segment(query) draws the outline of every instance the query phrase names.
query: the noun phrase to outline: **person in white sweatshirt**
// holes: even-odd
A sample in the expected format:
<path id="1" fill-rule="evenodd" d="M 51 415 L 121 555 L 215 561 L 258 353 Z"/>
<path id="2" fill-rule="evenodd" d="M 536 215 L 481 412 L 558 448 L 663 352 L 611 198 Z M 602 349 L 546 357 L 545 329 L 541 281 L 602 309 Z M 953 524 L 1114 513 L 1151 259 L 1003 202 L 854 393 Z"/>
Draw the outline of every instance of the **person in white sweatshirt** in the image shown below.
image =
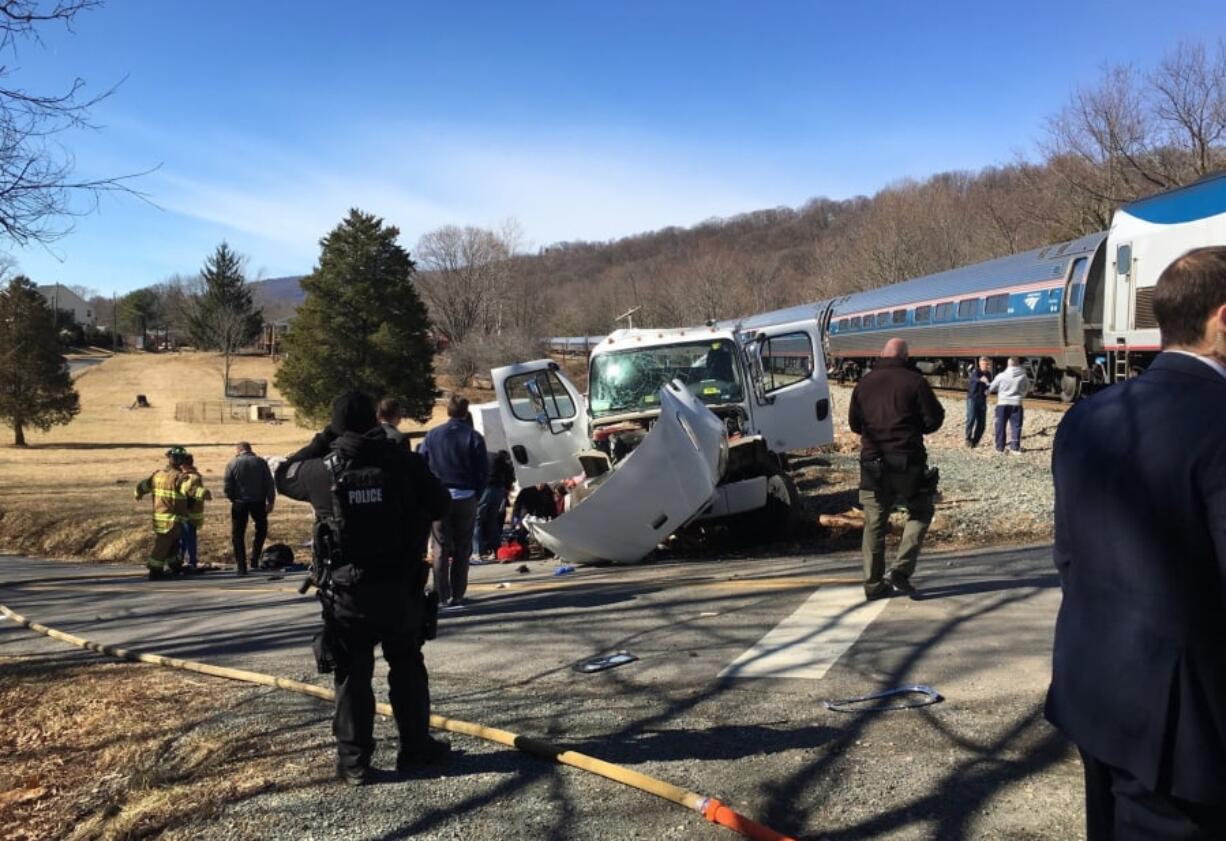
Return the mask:
<path id="1" fill-rule="evenodd" d="M 995 411 L 995 444 L 997 452 L 1005 452 L 1006 438 L 1006 423 L 1010 430 L 1009 453 L 1014 454 L 1020 453 L 1021 430 L 1023 421 L 1023 400 L 1030 387 L 1030 383 L 1019 357 L 1009 357 L 1007 368 L 996 376 L 990 384 L 988 389 L 989 393 L 998 393 L 998 399 Z"/>

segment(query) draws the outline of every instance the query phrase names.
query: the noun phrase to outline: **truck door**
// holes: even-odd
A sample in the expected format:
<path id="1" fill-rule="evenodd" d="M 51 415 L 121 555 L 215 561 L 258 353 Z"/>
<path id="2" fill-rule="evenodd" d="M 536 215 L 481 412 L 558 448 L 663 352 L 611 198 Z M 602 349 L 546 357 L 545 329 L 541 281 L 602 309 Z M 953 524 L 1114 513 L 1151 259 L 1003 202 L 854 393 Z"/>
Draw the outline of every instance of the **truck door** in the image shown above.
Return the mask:
<path id="1" fill-rule="evenodd" d="M 506 439 L 510 449 L 518 483 L 521 487 L 544 482 L 555 482 L 582 472 L 577 453 L 589 446 L 586 405 L 583 397 L 552 360 L 539 360 L 494 369 L 491 373 Z"/>
<path id="2" fill-rule="evenodd" d="M 782 453 L 817 447 L 834 441 L 830 399 L 819 327 L 815 320 L 804 320 L 760 329 L 746 344 L 744 357 L 747 361 L 753 394 L 752 412 L 755 431 L 764 436 L 771 450 Z"/>

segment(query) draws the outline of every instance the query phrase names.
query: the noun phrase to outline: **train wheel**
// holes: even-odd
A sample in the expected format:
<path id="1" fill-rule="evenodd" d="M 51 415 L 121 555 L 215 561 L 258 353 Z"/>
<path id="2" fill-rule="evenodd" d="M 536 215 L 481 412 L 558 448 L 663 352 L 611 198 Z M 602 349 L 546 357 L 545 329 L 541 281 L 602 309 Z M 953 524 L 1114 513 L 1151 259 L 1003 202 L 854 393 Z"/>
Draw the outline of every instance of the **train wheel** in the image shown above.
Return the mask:
<path id="1" fill-rule="evenodd" d="M 1063 403 L 1073 403 L 1079 397 L 1081 390 L 1081 378 L 1075 374 L 1065 373 L 1061 380 L 1060 396 Z"/>

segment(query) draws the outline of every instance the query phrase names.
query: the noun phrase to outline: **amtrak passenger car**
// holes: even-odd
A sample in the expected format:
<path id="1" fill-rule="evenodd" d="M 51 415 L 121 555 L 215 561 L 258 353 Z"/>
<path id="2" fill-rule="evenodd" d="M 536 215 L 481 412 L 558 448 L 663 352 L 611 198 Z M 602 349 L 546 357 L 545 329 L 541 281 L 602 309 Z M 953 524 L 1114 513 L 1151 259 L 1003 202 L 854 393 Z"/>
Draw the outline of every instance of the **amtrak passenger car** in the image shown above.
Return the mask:
<path id="1" fill-rule="evenodd" d="M 833 376 L 853 380 L 870 367 L 888 338 L 904 338 L 920 370 L 943 385 L 961 385 L 978 356 L 990 356 L 999 367 L 1009 355 L 1022 357 L 1039 393 L 1056 394 L 1071 402 L 1086 387 L 1094 388 L 1130 377 L 1142 370 L 1161 348 L 1153 307 L 1154 287 L 1162 271 L 1175 259 L 1192 248 L 1226 244 L 1226 172 L 1183 187 L 1125 205 L 1116 212 L 1109 231 L 1050 246 L 830 300 L 743 319 L 742 329 L 749 330 L 783 321 L 797 321 L 805 311 L 821 325 Z"/>

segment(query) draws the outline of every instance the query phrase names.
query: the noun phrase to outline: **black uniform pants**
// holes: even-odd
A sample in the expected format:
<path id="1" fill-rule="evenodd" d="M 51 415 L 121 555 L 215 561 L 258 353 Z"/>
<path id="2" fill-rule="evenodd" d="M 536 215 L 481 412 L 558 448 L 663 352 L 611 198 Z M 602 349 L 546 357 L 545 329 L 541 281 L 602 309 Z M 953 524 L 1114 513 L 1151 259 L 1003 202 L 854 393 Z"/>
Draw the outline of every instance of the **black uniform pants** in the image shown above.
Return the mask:
<path id="1" fill-rule="evenodd" d="M 333 730 L 337 740 L 338 763 L 346 768 L 355 769 L 369 766 L 375 745 L 373 730 L 376 703 L 372 685 L 375 645 L 380 644 L 388 666 L 389 697 L 402 749 L 412 750 L 420 747 L 428 737 L 430 706 L 428 678 L 420 645 L 420 630 L 389 632 L 366 620 L 338 616 L 324 612 L 325 631 L 335 659 L 334 677 L 336 696 Z"/>
<path id="2" fill-rule="evenodd" d="M 254 522 L 254 536 L 251 560 L 254 565 L 258 565 L 267 533 L 267 510 L 264 502 L 233 501 L 231 505 L 232 533 L 232 544 L 237 568 L 241 571 L 245 571 L 247 567 L 247 559 L 245 542 L 248 517 Z"/>
<path id="3" fill-rule="evenodd" d="M 1100 761 L 1081 751 L 1085 771 L 1087 831 L 1087 841 L 1150 841 L 1155 838 L 1164 841 L 1220 841 L 1226 837 L 1226 806 L 1190 803 L 1167 795 L 1150 792 L 1128 772 Z"/>

